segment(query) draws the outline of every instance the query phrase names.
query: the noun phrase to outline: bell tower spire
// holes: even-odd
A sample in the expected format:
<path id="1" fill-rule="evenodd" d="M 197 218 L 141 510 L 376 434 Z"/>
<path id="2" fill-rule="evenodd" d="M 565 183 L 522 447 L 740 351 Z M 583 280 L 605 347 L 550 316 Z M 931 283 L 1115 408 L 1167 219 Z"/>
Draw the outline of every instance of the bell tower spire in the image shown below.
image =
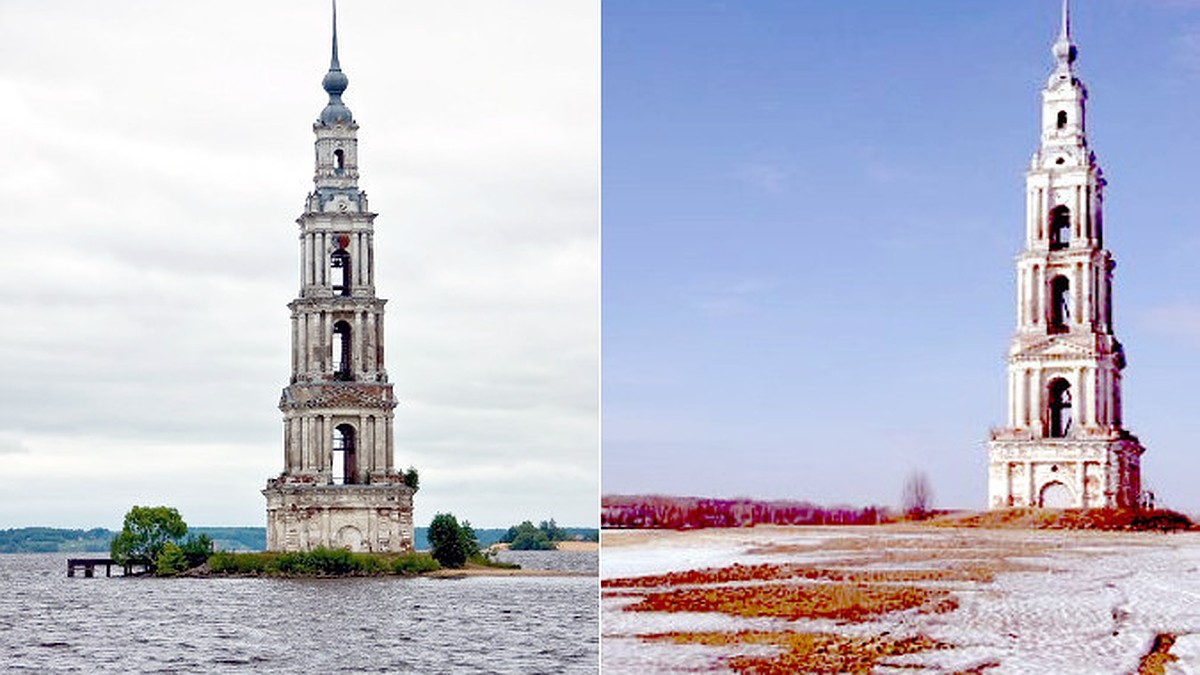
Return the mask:
<path id="1" fill-rule="evenodd" d="M 291 378 L 278 403 L 284 418 L 284 471 L 266 485 L 268 550 L 308 550 L 318 547 L 376 551 L 411 551 L 413 535 L 412 514 L 415 472 L 401 473 L 394 468 L 393 410 L 397 406 L 384 364 L 384 301 L 375 294 L 374 220 L 365 193 L 358 187 L 357 124 L 341 98 L 349 80 L 340 69 L 334 4 L 331 63 L 321 85 L 330 98 L 313 125 L 315 153 L 314 189 L 307 197 L 299 225 L 299 292 L 291 304 Z"/>
<path id="2" fill-rule="evenodd" d="M 1144 450 L 1135 436 L 1123 427 L 1121 380 L 1126 354 L 1114 334 L 1112 291 L 1115 262 L 1103 243 L 1103 194 L 1106 183 L 1085 135 L 1087 91 L 1075 72 L 1077 50 L 1071 40 L 1069 4 L 1063 0 L 1060 32 L 1051 50 L 1056 64 L 1042 92 L 1041 140 L 1027 170 L 1025 248 L 1017 257 L 1016 331 L 1007 357 L 1009 402 L 1006 428 L 993 430 L 990 447 L 989 508 L 1034 506 L 1064 508 L 1125 507 L 1135 505 L 1140 497 L 1140 457 Z"/>
<path id="3" fill-rule="evenodd" d="M 1077 57 L 1077 50 L 1071 41 L 1070 30 L 1070 17 L 1069 0 L 1063 0 L 1061 14 L 1061 26 L 1059 36 L 1052 49 L 1054 55 L 1058 64 L 1059 69 L 1070 69 Z M 336 50 L 336 33 L 335 35 L 335 52 Z"/>

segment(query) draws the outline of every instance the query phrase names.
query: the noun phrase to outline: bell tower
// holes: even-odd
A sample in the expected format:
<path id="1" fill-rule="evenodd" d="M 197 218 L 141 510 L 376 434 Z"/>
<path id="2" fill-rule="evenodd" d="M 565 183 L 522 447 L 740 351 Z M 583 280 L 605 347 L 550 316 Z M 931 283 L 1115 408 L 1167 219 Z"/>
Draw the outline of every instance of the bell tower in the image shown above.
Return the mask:
<path id="1" fill-rule="evenodd" d="M 1025 507 L 1086 508 L 1134 506 L 1140 497 L 1140 457 L 1144 450 L 1136 437 L 1122 427 L 1121 373 L 1126 364 L 1124 352 L 1113 331 L 1112 279 L 1115 262 L 1103 243 L 1102 199 L 1106 182 L 1086 139 L 1087 91 L 1075 72 L 1077 50 L 1071 39 L 1068 0 L 1063 1 L 1061 31 L 1052 49 L 1055 66 L 1042 92 L 1041 140 L 1027 172 L 1025 250 L 1017 256 L 1017 326 L 1008 355 L 1008 426 L 992 431 L 989 447 L 989 508 Z"/>
<path id="2" fill-rule="evenodd" d="M 405 475 L 394 470 L 393 409 L 397 406 L 384 365 L 384 300 L 375 296 L 373 223 L 377 215 L 369 211 L 366 194 L 358 188 L 357 123 L 341 98 L 349 83 L 340 66 L 334 5 L 331 65 L 321 84 L 330 98 L 312 128 L 316 137 L 314 185 L 299 219 L 299 296 L 291 302 L 291 377 L 279 403 L 284 419 L 284 470 L 267 484 L 267 550 L 279 551 L 308 550 L 319 547 L 372 551 L 408 551 L 413 547 L 412 500 L 416 485 L 415 472 Z"/>

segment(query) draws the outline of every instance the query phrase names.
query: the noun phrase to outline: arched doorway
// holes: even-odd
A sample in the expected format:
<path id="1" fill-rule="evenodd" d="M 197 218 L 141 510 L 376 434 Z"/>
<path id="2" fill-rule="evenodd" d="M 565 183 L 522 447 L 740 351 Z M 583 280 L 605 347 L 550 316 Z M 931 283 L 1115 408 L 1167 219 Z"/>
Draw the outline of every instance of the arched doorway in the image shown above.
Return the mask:
<path id="1" fill-rule="evenodd" d="M 1055 481 L 1045 485 L 1041 490 L 1039 498 L 1039 505 L 1042 508 L 1059 509 L 1071 508 L 1073 505 L 1073 497 L 1069 489 L 1061 482 Z"/>

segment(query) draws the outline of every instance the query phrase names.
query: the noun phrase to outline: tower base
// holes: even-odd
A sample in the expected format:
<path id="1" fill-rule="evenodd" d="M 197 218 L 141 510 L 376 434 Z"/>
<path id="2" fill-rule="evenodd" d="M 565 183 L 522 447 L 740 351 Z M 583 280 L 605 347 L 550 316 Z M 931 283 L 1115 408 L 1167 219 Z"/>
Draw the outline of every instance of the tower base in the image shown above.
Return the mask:
<path id="1" fill-rule="evenodd" d="M 267 550 L 284 552 L 307 551 L 322 547 L 374 552 L 411 552 L 413 548 L 413 526 L 412 503 L 414 491 L 404 484 L 360 485 L 305 485 L 272 480 L 262 492 L 267 500 Z"/>
<path id="2" fill-rule="evenodd" d="M 1140 496 L 1140 457 L 1144 450 L 1137 438 L 1125 431 L 1101 437 L 1035 438 L 1023 431 L 1006 429 L 994 432 L 989 443 L 989 509 L 1024 507 L 1057 508 L 1120 508 L 1137 506 Z"/>

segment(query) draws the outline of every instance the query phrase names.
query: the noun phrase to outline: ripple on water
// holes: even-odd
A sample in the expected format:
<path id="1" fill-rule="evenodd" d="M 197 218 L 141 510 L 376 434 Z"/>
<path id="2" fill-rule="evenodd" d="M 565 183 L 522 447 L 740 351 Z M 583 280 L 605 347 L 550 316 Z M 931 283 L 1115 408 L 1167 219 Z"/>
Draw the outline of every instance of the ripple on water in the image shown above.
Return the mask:
<path id="1" fill-rule="evenodd" d="M 63 554 L 0 555 L 0 633 L 0 670 L 17 673 L 64 672 L 363 672 L 595 673 L 598 668 L 598 580 L 594 577 L 496 577 L 453 580 L 377 578 L 288 580 L 280 579 L 182 579 L 66 578 Z"/>

